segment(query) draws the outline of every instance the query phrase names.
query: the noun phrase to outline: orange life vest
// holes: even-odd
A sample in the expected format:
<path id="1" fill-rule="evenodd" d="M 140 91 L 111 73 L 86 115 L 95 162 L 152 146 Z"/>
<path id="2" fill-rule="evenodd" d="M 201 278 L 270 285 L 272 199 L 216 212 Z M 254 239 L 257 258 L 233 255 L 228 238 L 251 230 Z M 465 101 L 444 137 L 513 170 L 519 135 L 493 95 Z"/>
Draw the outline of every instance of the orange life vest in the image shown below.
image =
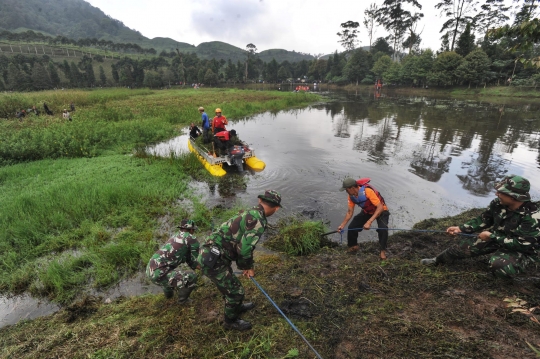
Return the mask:
<path id="1" fill-rule="evenodd" d="M 367 198 L 365 192 L 365 188 L 370 188 L 375 194 L 379 199 L 382 204 L 385 205 L 384 199 L 381 195 L 375 188 L 368 184 L 371 180 L 368 178 L 362 178 L 356 181 L 359 187 L 359 191 L 358 196 L 354 197 L 355 196 L 349 196 L 352 202 L 356 204 L 362 208 L 365 213 L 370 214 L 374 214 L 377 207 Z"/>

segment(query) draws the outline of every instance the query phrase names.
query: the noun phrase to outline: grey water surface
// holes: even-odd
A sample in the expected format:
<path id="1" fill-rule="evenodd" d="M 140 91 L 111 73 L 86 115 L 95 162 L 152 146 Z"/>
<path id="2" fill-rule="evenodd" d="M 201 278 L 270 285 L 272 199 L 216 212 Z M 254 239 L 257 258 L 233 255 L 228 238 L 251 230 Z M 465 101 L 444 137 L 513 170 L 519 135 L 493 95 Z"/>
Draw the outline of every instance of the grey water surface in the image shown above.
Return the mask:
<path id="1" fill-rule="evenodd" d="M 373 186 L 379 190 L 385 199 L 391 213 L 390 228 L 409 228 L 415 223 L 426 218 L 454 215 L 468 208 L 486 206 L 494 197 L 493 183 L 511 172 L 528 178 L 532 185 L 531 194 L 535 200 L 540 200 L 540 184 L 536 180 L 540 172 L 540 114 L 538 105 L 498 105 L 472 100 L 441 99 L 413 96 L 380 96 L 367 92 L 330 94 L 329 102 L 313 105 L 300 109 L 264 113 L 245 119 L 229 121 L 228 129 L 233 129 L 255 149 L 257 157 L 266 162 L 266 169 L 249 177 L 247 189 L 236 194 L 247 204 L 255 204 L 257 195 L 267 189 L 274 189 L 281 192 L 285 209 L 277 213 L 281 216 L 301 212 L 313 219 L 326 221 L 333 230 L 342 222 L 347 209 L 347 194 L 338 190 L 344 177 L 369 177 Z M 372 231 L 361 233 L 361 239 L 377 238 Z"/>

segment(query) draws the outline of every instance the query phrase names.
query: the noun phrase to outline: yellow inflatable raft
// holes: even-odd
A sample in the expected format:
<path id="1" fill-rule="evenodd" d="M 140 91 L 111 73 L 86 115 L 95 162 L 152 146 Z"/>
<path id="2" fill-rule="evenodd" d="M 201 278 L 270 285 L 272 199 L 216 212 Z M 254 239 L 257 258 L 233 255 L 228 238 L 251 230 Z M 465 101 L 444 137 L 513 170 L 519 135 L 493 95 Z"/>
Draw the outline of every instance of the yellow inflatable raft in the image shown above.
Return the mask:
<path id="1" fill-rule="evenodd" d="M 223 164 L 225 163 L 231 166 L 230 159 L 228 156 L 216 157 L 212 156 L 209 150 L 208 150 L 203 147 L 196 144 L 193 138 L 188 139 L 188 147 L 191 152 L 195 153 L 198 159 L 213 176 L 223 176 L 227 173 L 223 168 Z M 249 148 L 247 144 L 244 144 L 245 152 L 242 159 L 248 167 L 257 172 L 264 170 L 266 166 L 264 162 L 256 157 L 254 151 Z"/>
<path id="2" fill-rule="evenodd" d="M 199 160 L 210 173 L 214 176 L 218 176 L 220 177 L 225 175 L 226 171 L 222 167 L 222 163 L 215 163 L 208 157 L 212 157 L 211 156 L 197 149 L 194 144 L 192 144 L 191 138 L 188 142 L 188 146 L 189 150 L 195 154 Z"/>

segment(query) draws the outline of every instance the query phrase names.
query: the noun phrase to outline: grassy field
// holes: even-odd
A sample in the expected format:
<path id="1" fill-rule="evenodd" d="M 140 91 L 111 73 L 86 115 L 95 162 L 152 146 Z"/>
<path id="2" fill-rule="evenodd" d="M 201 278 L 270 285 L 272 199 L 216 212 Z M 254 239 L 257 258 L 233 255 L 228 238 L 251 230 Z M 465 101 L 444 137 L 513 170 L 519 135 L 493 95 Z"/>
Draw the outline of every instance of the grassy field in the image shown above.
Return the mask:
<path id="1" fill-rule="evenodd" d="M 513 313 L 506 300 L 525 299 L 524 311 L 539 304 L 540 288 L 532 282 L 509 282 L 495 278 L 487 272 L 487 264 L 481 259 L 462 261 L 449 266 L 425 267 L 419 263 L 420 258 L 433 256 L 457 240 L 443 235 L 408 233 L 393 234 L 389 239 L 390 260 L 382 262 L 378 259 L 378 244 L 365 242 L 357 255 L 346 254 L 344 248 L 324 248 L 309 256 L 292 257 L 282 254 L 256 254 L 256 279 L 319 353 L 324 358 L 533 358 L 535 354 L 529 345 L 540 347 L 540 325 L 521 313 Z M 246 291 L 246 300 L 255 302 L 256 308 L 242 316 L 254 324 L 253 330 L 246 332 L 225 331 L 222 326 L 223 300 L 214 285 L 202 279 L 189 304 L 180 305 L 160 294 L 121 299 L 105 305 L 100 298 L 89 297 L 82 299 L 53 315 L 0 329 L 0 356 L 7 358 L 247 358 L 315 358 L 313 353 L 251 281 L 241 278 Z M 418 229 L 442 229 L 479 213 L 477 209 L 452 218 L 427 220 L 417 225 Z M 538 275 L 538 270 L 532 269 L 532 275 Z"/>
<path id="2" fill-rule="evenodd" d="M 315 100 L 316 96 L 291 94 L 229 90 L 176 91 L 120 90 L 95 91 L 62 91 L 0 95 L 0 109 L 10 112 L 15 108 L 40 104 L 45 100 L 54 112 L 54 116 L 27 117 L 21 122 L 14 120 L 0 121 L 0 251 L 0 292 L 16 294 L 25 291 L 63 303 L 71 302 L 86 286 L 106 287 L 116 283 L 122 278 L 141 270 L 159 243 L 166 239 L 156 235 L 160 220 L 166 217 L 170 227 L 186 216 L 193 217 L 204 230 L 210 227 L 210 219 L 228 215 L 226 210 L 209 210 L 190 194 L 188 183 L 194 178 L 216 183 L 192 155 L 159 159 L 144 154 L 144 146 L 176 136 L 191 121 L 200 122 L 197 107 L 203 105 L 210 110 L 219 106 L 229 119 L 238 119 L 259 112 L 304 105 Z M 73 101 L 77 106 L 72 122 L 61 119 L 61 109 Z M 177 205 L 183 198 L 193 204 L 189 207 Z"/>

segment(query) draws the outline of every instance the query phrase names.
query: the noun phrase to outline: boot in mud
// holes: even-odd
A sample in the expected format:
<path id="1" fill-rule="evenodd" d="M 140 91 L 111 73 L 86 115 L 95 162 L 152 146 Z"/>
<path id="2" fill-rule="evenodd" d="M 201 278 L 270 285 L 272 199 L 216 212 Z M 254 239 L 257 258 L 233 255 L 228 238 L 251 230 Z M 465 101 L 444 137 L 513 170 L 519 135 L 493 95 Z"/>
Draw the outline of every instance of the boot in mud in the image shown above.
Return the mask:
<path id="1" fill-rule="evenodd" d="M 173 298 L 174 294 L 174 288 L 168 287 L 164 287 L 163 289 L 164 295 L 166 299 L 169 299 Z"/>
<path id="2" fill-rule="evenodd" d="M 251 323 L 240 319 L 237 319 L 233 320 L 225 318 L 225 321 L 223 325 L 225 329 L 243 331 L 250 330 L 252 327 Z"/>
<path id="3" fill-rule="evenodd" d="M 246 303 L 244 303 L 240 308 L 240 312 L 242 313 L 246 312 L 255 308 L 255 304 L 250 302 Z"/>
<path id="4" fill-rule="evenodd" d="M 178 303 L 183 304 L 187 302 L 190 295 L 193 290 L 197 287 L 196 283 L 188 282 L 188 284 L 184 287 L 178 289 Z"/>
<path id="5" fill-rule="evenodd" d="M 421 260 L 421 264 L 423 265 L 430 266 L 435 266 L 437 263 L 437 259 L 436 257 L 434 258 L 426 258 Z"/>

